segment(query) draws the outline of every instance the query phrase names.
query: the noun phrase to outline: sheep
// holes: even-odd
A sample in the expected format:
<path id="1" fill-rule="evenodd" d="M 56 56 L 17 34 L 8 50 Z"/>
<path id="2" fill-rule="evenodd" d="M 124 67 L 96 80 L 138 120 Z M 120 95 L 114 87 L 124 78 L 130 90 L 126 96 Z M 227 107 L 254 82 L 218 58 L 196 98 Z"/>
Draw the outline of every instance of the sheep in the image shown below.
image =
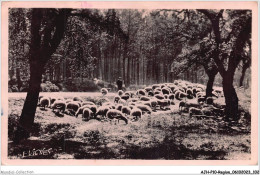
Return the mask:
<path id="1" fill-rule="evenodd" d="M 189 108 L 189 115 L 191 118 L 193 114 L 198 115 L 204 115 L 203 112 L 199 109 L 194 107 L 190 107 L 192 108 Z"/>
<path id="2" fill-rule="evenodd" d="M 212 97 L 207 97 L 206 100 L 206 104 L 213 105 L 213 101 L 214 101 Z"/>
<path id="3" fill-rule="evenodd" d="M 44 109 L 45 111 L 45 108 L 50 106 L 50 101 L 49 97 L 43 97 L 41 98 L 40 99 L 40 107 Z"/>
<path id="4" fill-rule="evenodd" d="M 169 104 L 169 100 L 165 99 L 161 100 L 157 100 L 158 104 L 159 105 L 161 110 L 166 110 L 170 103 Z"/>
<path id="5" fill-rule="evenodd" d="M 119 120 L 123 120 L 127 125 L 128 123 L 128 122 L 127 118 L 125 118 L 122 112 L 115 109 L 111 109 L 107 111 L 106 117 L 110 119 L 118 119 L 118 121 L 119 123 Z"/>
<path id="6" fill-rule="evenodd" d="M 108 90 L 106 88 L 102 88 L 101 91 L 102 95 L 104 96 L 108 94 Z"/>
<path id="7" fill-rule="evenodd" d="M 78 115 L 83 113 L 83 109 L 88 108 L 92 111 L 94 115 L 96 114 L 97 110 L 97 106 L 95 105 L 85 105 L 79 108 L 78 109 L 75 115 L 77 118 L 78 116 Z"/>
<path id="8" fill-rule="evenodd" d="M 160 85 L 156 84 L 154 84 L 153 83 L 152 88 L 154 91 L 155 89 L 160 87 Z"/>
<path id="9" fill-rule="evenodd" d="M 75 115 L 75 114 L 80 107 L 79 103 L 75 101 L 71 102 L 70 102 L 66 104 L 66 109 L 68 110 L 69 114 Z"/>
<path id="10" fill-rule="evenodd" d="M 186 98 L 187 96 L 187 94 L 182 92 L 180 94 L 180 98 Z"/>
<path id="11" fill-rule="evenodd" d="M 144 89 L 141 89 L 137 90 L 137 95 L 140 96 L 145 96 L 146 94 L 145 90 Z"/>
<path id="12" fill-rule="evenodd" d="M 160 100 L 164 99 L 164 96 L 163 96 L 159 94 L 155 95 L 154 97 Z"/>
<path id="13" fill-rule="evenodd" d="M 143 113 L 147 112 L 149 114 L 153 113 L 152 112 L 152 110 L 149 106 L 142 104 L 137 104 L 136 107 L 142 110 Z"/>
<path id="14" fill-rule="evenodd" d="M 154 93 L 151 91 L 150 91 L 146 94 L 150 97 L 154 96 Z"/>
<path id="15" fill-rule="evenodd" d="M 51 105 L 52 111 L 56 110 L 60 110 L 58 111 L 64 113 L 65 111 L 66 105 L 64 101 L 60 100 L 57 100 Z"/>
<path id="16" fill-rule="evenodd" d="M 200 103 L 204 103 L 205 101 L 205 97 L 199 97 L 198 100 L 199 105 Z"/>
<path id="17" fill-rule="evenodd" d="M 125 100 L 126 102 L 130 97 L 131 96 L 125 94 L 121 96 L 121 99 Z"/>
<path id="18" fill-rule="evenodd" d="M 186 92 L 188 94 L 186 95 L 191 95 L 192 97 L 193 94 L 192 89 L 188 88 Z"/>
<path id="19" fill-rule="evenodd" d="M 119 89 L 118 94 L 120 97 L 124 94 L 124 91 L 120 90 Z"/>
<path id="20" fill-rule="evenodd" d="M 120 112 L 123 106 L 122 104 L 117 104 L 119 105 L 116 105 L 115 109 L 119 110 Z"/>
<path id="21" fill-rule="evenodd" d="M 131 111 L 131 108 L 126 106 L 124 106 L 121 108 L 121 112 L 126 115 L 130 115 Z"/>
<path id="22" fill-rule="evenodd" d="M 180 94 L 183 92 L 180 91 L 176 91 L 175 94 L 175 99 L 179 100 L 179 101 L 183 99 L 181 97 L 180 99 Z"/>
<path id="23" fill-rule="evenodd" d="M 201 97 L 205 96 L 206 94 L 203 92 L 198 92 L 196 95 L 198 98 Z"/>
<path id="24" fill-rule="evenodd" d="M 117 94 L 114 98 L 114 103 L 118 103 L 118 101 L 122 98 L 118 95 Z"/>
<path id="25" fill-rule="evenodd" d="M 163 89 L 162 87 L 162 92 L 165 96 L 165 94 L 169 95 L 171 91 L 171 90 L 165 87 Z"/>
<path id="26" fill-rule="evenodd" d="M 110 107 L 108 106 L 100 106 L 97 110 L 96 114 L 95 115 L 96 117 L 100 115 L 101 116 L 104 118 L 104 116 L 105 118 L 108 111 L 109 109 L 110 111 Z"/>
<path id="27" fill-rule="evenodd" d="M 83 111 L 82 116 L 82 120 L 85 121 L 89 121 L 93 116 L 93 112 L 88 108 L 84 108 Z"/>
<path id="28" fill-rule="evenodd" d="M 155 95 L 161 94 L 161 91 L 157 90 L 155 90 L 154 92 L 154 96 Z"/>
<path id="29" fill-rule="evenodd" d="M 153 91 L 152 87 L 146 87 L 145 90 L 147 93 Z"/>
<path id="30" fill-rule="evenodd" d="M 158 104 L 157 99 L 151 99 L 150 104 L 151 102 L 151 106 L 152 108 L 156 108 L 156 107 Z"/>
<path id="31" fill-rule="evenodd" d="M 141 109 L 134 107 L 131 111 L 130 116 L 133 116 L 135 120 L 137 120 L 141 118 L 142 117 L 142 113 Z"/>
<path id="32" fill-rule="evenodd" d="M 174 100 L 175 97 L 174 94 L 170 94 L 168 97 L 169 100 Z"/>
<path id="33" fill-rule="evenodd" d="M 181 101 L 179 104 L 179 111 L 183 111 L 183 107 L 184 109 L 186 105 L 186 102 L 185 101 Z"/>
<path id="34" fill-rule="evenodd" d="M 144 101 L 150 101 L 150 98 L 145 96 L 143 96 L 139 98 L 141 99 L 139 100 Z"/>

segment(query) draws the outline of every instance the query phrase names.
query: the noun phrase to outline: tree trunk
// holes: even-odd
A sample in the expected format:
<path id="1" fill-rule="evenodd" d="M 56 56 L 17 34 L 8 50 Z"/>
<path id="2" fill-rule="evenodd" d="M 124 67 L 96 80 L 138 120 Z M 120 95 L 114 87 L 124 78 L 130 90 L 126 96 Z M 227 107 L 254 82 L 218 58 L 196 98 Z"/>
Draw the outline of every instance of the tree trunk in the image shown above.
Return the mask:
<path id="1" fill-rule="evenodd" d="M 40 64 L 40 62 L 35 62 L 30 64 L 30 74 L 29 87 L 27 95 L 24 104 L 23 110 L 19 120 L 19 124 L 18 128 L 16 132 L 14 141 L 17 142 L 24 138 L 28 138 L 31 130 L 34 123 L 35 114 L 38 102 L 41 81 L 44 70 L 44 65 Z"/>
<path id="2" fill-rule="evenodd" d="M 231 75 L 227 73 L 223 77 L 223 90 L 225 98 L 226 105 L 225 112 L 227 119 L 232 119 L 237 120 L 238 118 L 238 98 L 235 90 L 233 86 L 233 75 Z"/>
<path id="3" fill-rule="evenodd" d="M 209 79 L 208 79 L 206 91 L 206 97 L 208 97 L 212 96 L 213 86 L 216 74 L 212 73 L 211 74 L 209 73 L 207 74 Z"/>

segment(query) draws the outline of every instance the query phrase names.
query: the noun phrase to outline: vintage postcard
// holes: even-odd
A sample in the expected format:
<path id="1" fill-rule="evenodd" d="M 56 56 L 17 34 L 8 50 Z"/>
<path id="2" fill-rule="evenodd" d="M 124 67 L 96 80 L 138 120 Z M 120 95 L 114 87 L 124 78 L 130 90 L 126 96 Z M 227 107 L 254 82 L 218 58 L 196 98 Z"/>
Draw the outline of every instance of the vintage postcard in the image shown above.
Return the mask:
<path id="1" fill-rule="evenodd" d="M 132 2 L 2 2 L 2 11 L 1 86 L 2 90 L 1 145 L 2 165 L 258 165 L 258 159 L 258 86 L 258 18 L 258 6 L 257 2 Z"/>

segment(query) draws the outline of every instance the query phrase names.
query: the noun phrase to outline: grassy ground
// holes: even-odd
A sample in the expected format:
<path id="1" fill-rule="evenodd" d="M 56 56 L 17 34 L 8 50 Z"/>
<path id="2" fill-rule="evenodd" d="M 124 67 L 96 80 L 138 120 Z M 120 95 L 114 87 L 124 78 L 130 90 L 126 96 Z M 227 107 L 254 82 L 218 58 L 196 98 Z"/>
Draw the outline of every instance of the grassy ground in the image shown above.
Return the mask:
<path id="1" fill-rule="evenodd" d="M 190 118 L 187 113 L 179 113 L 178 108 L 178 103 L 171 107 L 171 111 L 159 111 L 148 115 L 144 115 L 140 121 L 135 122 L 131 122 L 127 125 L 122 122 L 115 124 L 108 122 L 101 122 L 94 120 L 87 122 L 82 121 L 81 117 L 77 118 L 70 116 L 58 117 L 49 109 L 43 111 L 38 108 L 36 113 L 34 129 L 32 135 L 28 140 L 16 145 L 11 141 L 24 102 L 24 96 L 10 95 L 9 100 L 9 119 L 8 124 L 9 144 L 8 153 L 10 158 L 74 159 L 160 159 L 183 160 L 198 160 L 202 159 L 215 160 L 233 160 L 242 159 L 249 160 L 251 151 L 251 136 L 250 119 L 244 119 L 235 124 L 227 123 L 220 117 L 205 119 Z M 22 157 L 23 152 L 33 151 L 31 150 L 44 149 L 49 150 L 49 155 Z M 240 105 L 249 111 L 250 103 L 250 97 L 243 92 L 237 92 L 240 99 Z M 89 100 L 96 101 L 100 98 L 99 93 L 87 94 L 80 93 L 81 97 Z M 67 99 L 71 93 L 59 93 Z M 108 94 L 107 98 L 112 99 L 114 94 Z M 218 99 L 219 103 L 223 103 L 224 99 Z"/>

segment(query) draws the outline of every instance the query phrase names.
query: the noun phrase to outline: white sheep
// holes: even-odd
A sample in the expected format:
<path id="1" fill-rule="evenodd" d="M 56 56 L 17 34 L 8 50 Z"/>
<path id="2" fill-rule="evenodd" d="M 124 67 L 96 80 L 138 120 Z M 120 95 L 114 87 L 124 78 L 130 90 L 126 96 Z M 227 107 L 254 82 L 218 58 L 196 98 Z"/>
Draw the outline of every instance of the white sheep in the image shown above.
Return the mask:
<path id="1" fill-rule="evenodd" d="M 50 98 L 48 97 L 43 97 L 41 98 L 40 99 L 40 107 L 44 109 L 45 111 L 45 108 L 50 106 Z"/>
<path id="2" fill-rule="evenodd" d="M 66 104 L 66 108 L 68 112 L 68 114 L 75 115 L 75 114 L 80 107 L 80 105 L 78 101 L 73 101 L 71 102 L 70 102 Z"/>
<path id="3" fill-rule="evenodd" d="M 145 113 L 145 112 L 149 114 L 153 113 L 152 112 L 152 110 L 149 106 L 141 104 L 137 104 L 136 107 L 142 110 L 143 113 Z"/>
<path id="4" fill-rule="evenodd" d="M 102 95 L 104 96 L 108 94 L 108 90 L 106 88 L 102 88 L 101 91 Z"/>
<path id="5" fill-rule="evenodd" d="M 52 111 L 56 110 L 60 110 L 58 111 L 64 113 L 66 108 L 66 104 L 65 101 L 59 100 L 57 100 L 51 105 Z"/>
<path id="6" fill-rule="evenodd" d="M 118 101 L 122 98 L 118 95 L 117 94 L 114 98 L 114 103 L 118 103 Z"/>
<path id="7" fill-rule="evenodd" d="M 119 97 L 120 95 L 121 97 L 124 93 L 124 91 L 120 90 L 118 92 Z"/>
<path id="8" fill-rule="evenodd" d="M 135 120 L 137 120 L 141 118 L 142 117 L 142 113 L 141 109 L 134 107 L 133 108 L 131 111 L 130 116 L 133 116 Z"/>
<path id="9" fill-rule="evenodd" d="M 119 120 L 123 120 L 127 125 L 128 123 L 128 121 L 126 117 L 124 117 L 124 114 L 122 112 L 115 109 L 111 109 L 107 111 L 106 117 L 112 120 L 113 119 L 117 119 L 119 123 Z"/>
<path id="10" fill-rule="evenodd" d="M 92 117 L 93 119 L 93 113 L 89 108 L 85 108 L 83 109 L 82 120 L 85 121 L 89 121 Z"/>
<path id="11" fill-rule="evenodd" d="M 100 116 L 99 115 L 103 117 L 103 118 L 107 116 L 106 115 L 108 111 L 109 109 L 110 111 L 110 107 L 108 106 L 101 106 L 97 109 L 96 116 Z"/>
<path id="12" fill-rule="evenodd" d="M 131 111 L 131 108 L 127 106 L 123 106 L 121 109 L 121 112 L 126 115 L 130 115 Z"/>
<path id="13" fill-rule="evenodd" d="M 83 110 L 86 108 L 89 108 L 93 113 L 95 115 L 97 111 L 97 106 L 95 105 L 85 105 L 79 108 L 78 109 L 75 115 L 77 118 L 79 114 L 83 114 Z"/>

